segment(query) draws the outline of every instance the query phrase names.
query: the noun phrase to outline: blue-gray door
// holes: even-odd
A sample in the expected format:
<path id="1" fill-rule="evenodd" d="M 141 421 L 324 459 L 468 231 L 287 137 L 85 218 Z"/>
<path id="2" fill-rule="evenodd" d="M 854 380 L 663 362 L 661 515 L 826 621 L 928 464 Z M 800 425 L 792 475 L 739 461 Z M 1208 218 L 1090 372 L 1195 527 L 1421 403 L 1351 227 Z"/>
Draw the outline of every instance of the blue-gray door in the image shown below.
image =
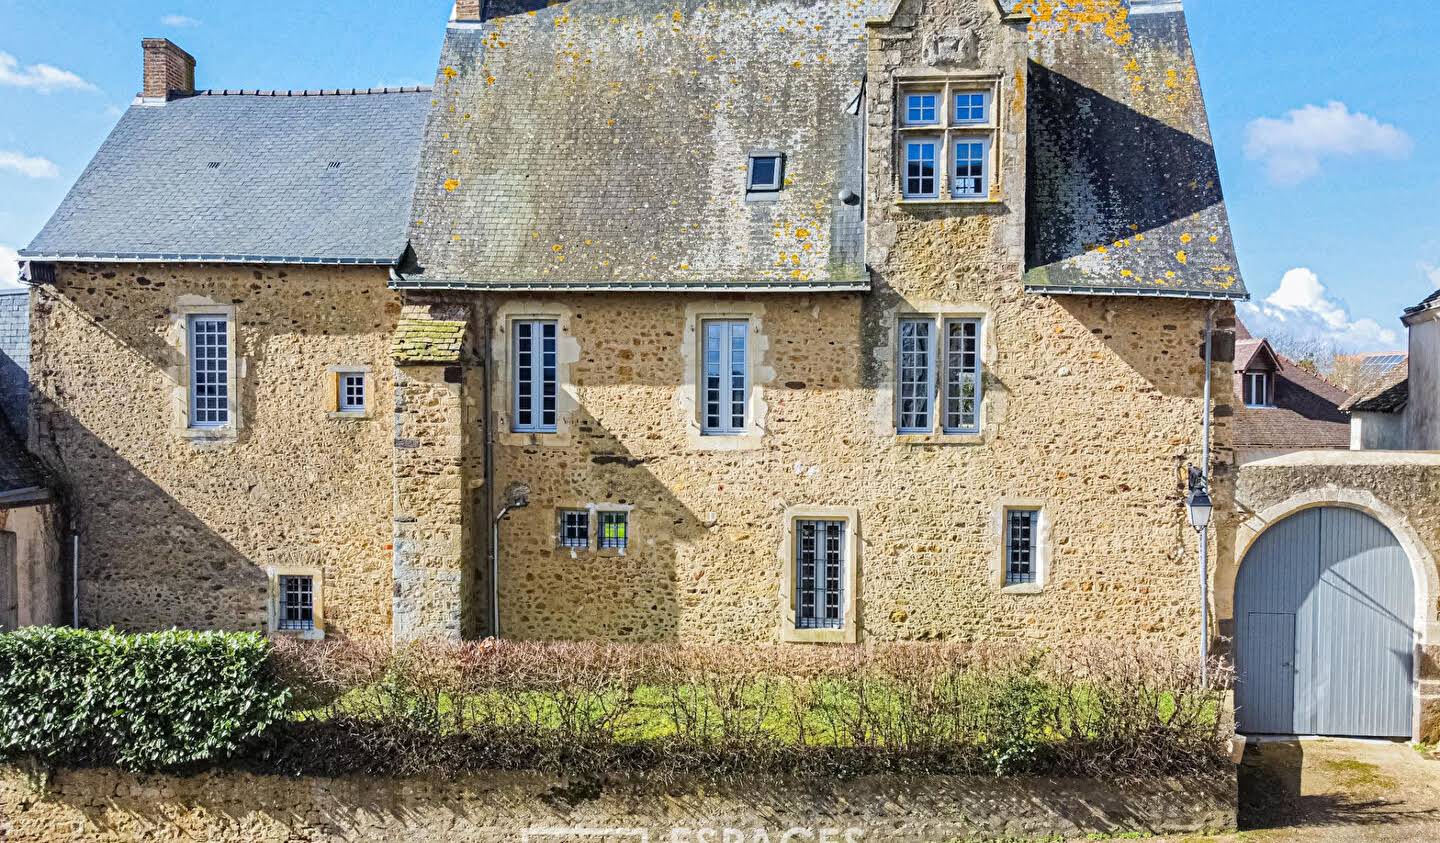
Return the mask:
<path id="1" fill-rule="evenodd" d="M 1247 734 L 1306 734 L 1377 737 L 1410 737 L 1414 647 L 1414 588 L 1409 560 L 1391 532 L 1376 520 L 1359 511 L 1336 507 L 1306 510 L 1272 526 L 1252 546 L 1238 572 L 1235 596 L 1238 730 Z"/>

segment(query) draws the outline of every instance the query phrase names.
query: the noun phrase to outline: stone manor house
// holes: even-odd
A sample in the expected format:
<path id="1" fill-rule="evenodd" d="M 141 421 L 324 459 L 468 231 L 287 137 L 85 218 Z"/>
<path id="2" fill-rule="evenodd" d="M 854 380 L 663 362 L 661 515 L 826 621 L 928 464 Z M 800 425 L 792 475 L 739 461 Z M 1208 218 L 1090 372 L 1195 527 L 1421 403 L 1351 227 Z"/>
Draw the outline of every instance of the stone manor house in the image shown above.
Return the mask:
<path id="1" fill-rule="evenodd" d="M 1269 523 L 1326 503 L 1286 468 L 1249 488 L 1232 453 L 1234 301 L 1244 299 L 1193 54 L 1180 0 L 1015 3 L 978 0 L 462 0 L 454 5 L 433 88 L 283 91 L 196 87 L 196 60 L 169 40 L 145 40 L 143 90 L 24 257 L 31 290 L 29 449 L 51 474 L 65 537 L 56 588 L 65 621 L 140 630 L 178 625 L 293 635 L 811 643 L 1099 637 L 1199 644 L 1198 536 L 1186 521 L 1187 467 L 1204 463 L 1203 430 L 1209 416 L 1216 644 L 1235 636 L 1235 568 Z M 1401 661 L 1405 734 L 1431 700 L 1417 676 L 1436 615 L 1429 580 L 1415 588 Z M 1393 722 L 1325 724 L 1320 732 L 1400 734 Z M 1255 688 L 1274 679 L 1263 651 L 1249 662 Z M 1291 710 L 1313 692 L 1295 679 Z"/>

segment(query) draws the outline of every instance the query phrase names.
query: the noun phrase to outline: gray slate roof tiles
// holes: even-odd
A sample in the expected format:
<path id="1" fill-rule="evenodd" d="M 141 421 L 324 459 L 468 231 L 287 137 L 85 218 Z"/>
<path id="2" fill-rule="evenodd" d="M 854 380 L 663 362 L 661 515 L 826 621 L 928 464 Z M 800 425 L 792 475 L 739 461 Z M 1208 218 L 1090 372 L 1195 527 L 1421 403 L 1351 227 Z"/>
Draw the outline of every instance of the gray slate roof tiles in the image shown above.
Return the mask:
<path id="1" fill-rule="evenodd" d="M 133 105 L 120 121 L 42 232 L 21 255 L 28 258 L 243 261 L 248 262 L 394 264 L 404 251 L 406 217 L 417 163 L 421 132 L 432 94 L 423 88 L 292 92 L 239 91 L 205 92 L 159 105 Z"/>
<path id="2" fill-rule="evenodd" d="M 1033 291 L 1233 298 L 1248 298 L 1238 267 L 1203 98 L 1182 4 L 1176 0 L 1131 0 L 1127 4 L 1027 3 L 1032 14 L 1029 95 L 1029 152 L 1026 286 Z"/>
<path id="3" fill-rule="evenodd" d="M 408 232 L 419 263 L 405 274 L 420 284 L 597 289 L 613 287 L 716 288 L 866 287 L 861 210 L 836 198 L 846 188 L 860 195 L 864 119 L 850 108 L 861 90 L 865 69 L 865 20 L 887 8 L 888 2 L 816 0 L 572 0 L 559 4 L 511 3 L 521 13 L 450 27 L 442 57 Z M 786 154 L 785 186 L 773 201 L 746 201 L 746 167 L 750 152 L 768 149 Z"/>

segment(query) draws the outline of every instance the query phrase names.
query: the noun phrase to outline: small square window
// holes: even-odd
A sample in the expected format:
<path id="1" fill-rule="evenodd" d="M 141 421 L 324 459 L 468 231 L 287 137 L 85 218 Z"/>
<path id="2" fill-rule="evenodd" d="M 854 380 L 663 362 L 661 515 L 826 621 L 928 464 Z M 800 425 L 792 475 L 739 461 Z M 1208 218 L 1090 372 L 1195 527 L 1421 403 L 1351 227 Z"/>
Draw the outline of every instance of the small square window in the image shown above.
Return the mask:
<path id="1" fill-rule="evenodd" d="M 366 375 L 362 372 L 342 372 L 337 375 L 337 411 L 344 413 L 364 413 L 367 405 L 366 384 Z"/>
<path id="2" fill-rule="evenodd" d="M 749 159 L 747 186 L 748 192 L 777 192 L 783 187 L 783 167 L 784 157 L 777 153 L 764 152 L 766 153 L 752 153 Z"/>
<path id="3" fill-rule="evenodd" d="M 1039 511 L 1031 509 L 1011 509 L 1006 514 L 1005 563 L 1005 585 L 1032 584 L 1036 582 Z"/>
<path id="4" fill-rule="evenodd" d="M 590 531 L 590 514 L 588 510 L 562 510 L 560 514 L 560 543 L 561 547 L 585 549 L 589 547 Z"/>
<path id="5" fill-rule="evenodd" d="M 314 605 L 314 578 L 310 576 L 280 576 L 279 581 L 279 596 L 280 600 L 278 626 L 281 631 L 311 631 L 315 629 Z"/>
<path id="6" fill-rule="evenodd" d="M 988 94 L 981 92 L 961 92 L 954 95 L 954 108 L 952 119 L 953 125 L 977 125 L 987 123 L 989 119 Z"/>
<path id="7" fill-rule="evenodd" d="M 905 114 L 904 125 L 914 126 L 933 125 L 939 123 L 939 110 L 940 94 L 936 92 L 909 93 L 905 97 Z"/>
<path id="8" fill-rule="evenodd" d="M 628 545 L 628 513 L 624 511 L 601 511 L 599 515 L 599 548 L 604 549 L 610 549 L 625 550 Z"/>

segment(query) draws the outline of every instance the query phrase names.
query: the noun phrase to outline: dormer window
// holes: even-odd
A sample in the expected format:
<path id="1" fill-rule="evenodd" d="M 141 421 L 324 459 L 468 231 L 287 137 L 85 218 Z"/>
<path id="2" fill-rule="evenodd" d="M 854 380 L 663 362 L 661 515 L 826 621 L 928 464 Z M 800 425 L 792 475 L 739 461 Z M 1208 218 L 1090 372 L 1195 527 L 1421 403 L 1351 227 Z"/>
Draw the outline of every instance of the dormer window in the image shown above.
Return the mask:
<path id="1" fill-rule="evenodd" d="M 1243 378 L 1243 397 L 1246 407 L 1268 407 L 1273 406 L 1271 387 L 1271 373 L 1263 371 L 1246 371 Z"/>
<path id="2" fill-rule="evenodd" d="M 903 83 L 898 92 L 899 115 L 898 138 L 900 193 L 905 200 L 988 200 L 993 193 L 998 127 L 995 114 L 993 83 L 966 79 Z"/>
<path id="3" fill-rule="evenodd" d="M 778 193 L 783 187 L 784 155 L 778 152 L 768 151 L 758 151 L 750 153 L 747 174 L 747 198 L 756 198 L 757 193 L 762 198 Z"/>

